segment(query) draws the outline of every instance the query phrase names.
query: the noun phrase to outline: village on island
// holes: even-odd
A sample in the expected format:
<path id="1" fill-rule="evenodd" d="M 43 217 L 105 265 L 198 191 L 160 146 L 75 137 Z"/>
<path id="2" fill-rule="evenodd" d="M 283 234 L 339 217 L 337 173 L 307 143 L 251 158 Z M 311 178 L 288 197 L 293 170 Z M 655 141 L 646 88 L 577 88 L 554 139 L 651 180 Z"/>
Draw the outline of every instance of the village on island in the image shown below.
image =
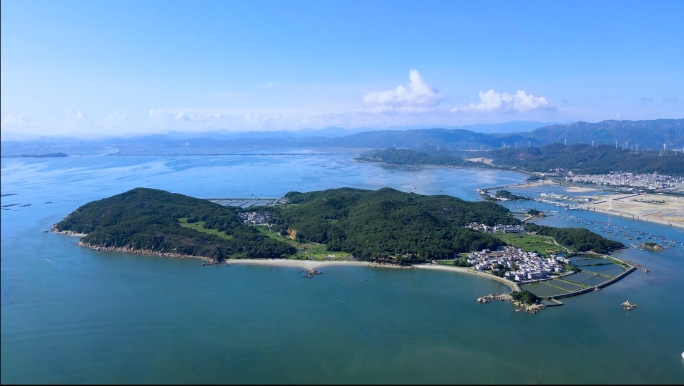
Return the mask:
<path id="1" fill-rule="evenodd" d="M 576 274 L 580 270 L 572 264 L 566 255 L 570 251 L 556 243 L 553 239 L 549 238 L 557 248 L 553 253 L 539 253 L 509 245 L 500 247 L 495 250 L 486 249 L 463 254 L 455 254 L 453 262 L 433 261 L 432 263 L 419 265 L 418 267 L 429 265 L 435 266 L 444 265 L 449 262 L 463 272 L 471 272 L 482 275 L 486 275 L 510 282 L 510 287 L 522 292 L 520 285 L 525 285 L 553 280 L 558 280 Z M 538 298 L 547 302 L 524 303 L 513 299 L 510 294 L 497 294 L 487 295 L 477 299 L 481 303 L 488 303 L 492 301 L 512 301 L 516 306 L 515 311 L 535 314 L 550 305 L 563 305 L 556 299 L 589 292 L 608 285 L 633 271 L 633 265 L 619 261 L 624 265 L 621 273 L 615 277 L 604 277 L 605 281 L 598 285 L 589 286 L 580 284 L 572 291 L 559 296 L 545 296 Z M 480 232 L 500 234 L 510 234 L 536 236 L 535 232 L 528 232 L 523 225 L 510 225 L 500 224 L 493 226 L 472 222 L 464 227 Z M 272 216 L 267 212 L 242 212 L 237 215 L 246 225 L 261 226 L 269 226 Z M 305 277 L 310 278 L 315 274 L 321 274 L 317 271 L 312 271 Z M 595 258 L 601 255 L 583 255 L 588 258 Z M 626 311 L 636 307 L 625 307 Z M 381 266 L 375 263 L 368 266 Z"/>
<path id="2" fill-rule="evenodd" d="M 487 249 L 454 255 L 453 261 L 434 261 L 425 265 L 451 266 L 465 272 L 489 276 L 510 283 L 510 287 L 520 291 L 530 289 L 536 293 L 541 287 L 553 290 L 537 297 L 541 301 L 534 304 L 525 304 L 512 299 L 509 294 L 487 295 L 477 299 L 482 303 L 493 301 L 513 301 L 521 312 L 536 313 L 546 306 L 562 304 L 558 299 L 598 290 L 615 282 L 637 269 L 647 273 L 648 269 L 636 263 L 594 253 L 577 253 L 558 244 L 553 238 L 544 237 L 552 248 L 544 251 L 532 250 L 524 245 L 515 243 L 492 250 Z M 669 214 L 673 213 L 672 206 L 681 203 L 681 198 L 661 194 L 680 191 L 684 188 L 684 178 L 656 174 L 639 174 L 612 172 L 607 174 L 585 175 L 559 169 L 548 173 L 531 173 L 537 177 L 519 186 L 553 183 L 574 186 L 568 191 L 613 190 L 612 195 L 575 195 L 546 192 L 535 198 L 515 195 L 505 190 L 498 190 L 506 187 L 487 188 L 476 190 L 486 199 L 495 201 L 530 200 L 561 207 L 567 210 L 587 210 L 623 214 L 615 210 L 628 210 L 639 205 L 640 213 L 634 211 L 634 216 L 658 222 L 670 221 Z M 675 241 L 637 231 L 633 236 L 628 228 L 611 230 L 615 226 L 568 215 L 562 215 L 576 222 L 590 222 L 586 226 L 614 235 L 621 235 L 630 240 L 644 238 L 644 243 L 630 245 L 637 249 L 651 248 L 656 251 L 677 245 Z M 542 217 L 550 211 L 530 210 L 522 225 L 507 225 L 501 224 L 490 226 L 474 222 L 464 226 L 475 231 L 517 237 L 542 239 L 533 232 L 527 232 L 524 222 Z M 266 212 L 245 212 L 238 215 L 245 224 L 259 226 L 270 226 L 271 216 Z M 619 267 L 614 273 L 593 268 L 612 263 Z M 587 266 L 576 267 L 573 262 L 579 259 L 595 259 Z M 627 311 L 637 307 L 626 302 L 623 306 Z M 662 208 L 662 217 L 654 212 L 651 208 Z M 653 243 L 649 240 L 657 240 L 660 244 Z M 338 258 L 330 255 L 326 259 Z"/>
<path id="3" fill-rule="evenodd" d="M 502 277 L 519 282 L 533 281 L 547 278 L 553 275 L 561 274 L 569 262 L 560 254 L 550 254 L 547 258 L 536 252 L 529 252 L 522 249 L 510 246 L 504 246 L 495 251 L 487 249 L 477 252 L 470 253 L 467 258 L 467 262 L 477 271 L 490 271 L 495 274 L 502 270 L 506 270 Z M 523 225 L 498 225 L 491 227 L 484 224 L 470 223 L 466 227 L 480 232 L 527 233 Z"/>
<path id="4" fill-rule="evenodd" d="M 573 231 L 551 232 L 549 228 L 528 222 L 552 214 L 532 208 L 515 208 L 528 215 L 515 225 L 507 224 L 489 225 L 477 222 L 460 225 L 475 232 L 492 234 L 498 242 L 488 249 L 471 248 L 464 250 L 453 249 L 441 255 L 440 260 L 423 259 L 418 262 L 406 261 L 408 256 L 386 256 L 376 261 L 364 261 L 352 253 L 327 250 L 327 244 L 304 239 L 293 229 L 281 228 L 280 208 L 271 210 L 265 207 L 279 206 L 290 201 L 284 197 L 277 198 L 247 198 L 206 198 L 202 199 L 224 206 L 238 207 L 231 216 L 236 216 L 239 223 L 255 227 L 262 236 L 287 244 L 292 252 L 291 258 L 280 261 L 277 265 L 296 266 L 302 268 L 303 276 L 309 279 L 323 273 L 313 269 L 328 264 L 353 264 L 377 267 L 412 269 L 417 268 L 452 270 L 490 278 L 503 283 L 513 291 L 509 293 L 487 295 L 476 299 L 480 303 L 488 303 L 492 301 L 512 301 L 518 308 L 513 311 L 536 313 L 548 306 L 561 305 L 560 299 L 599 290 L 620 280 L 638 268 L 644 272 L 649 272 L 646 268 L 630 261 L 624 261 L 605 254 L 616 248 L 624 248 L 623 244 L 612 241 L 588 241 L 585 235 L 581 237 L 583 244 L 579 247 L 567 240 L 580 239 Z M 520 200 L 532 200 L 530 197 L 518 196 L 505 190 L 498 190 L 494 196 L 486 191 L 505 187 L 479 189 L 482 195 L 497 201 Z M 225 238 L 230 237 L 206 227 L 203 220 L 179 218 L 181 226 Z M 252 264 L 250 259 L 215 259 L 203 258 L 202 266 L 239 263 Z M 162 255 L 170 257 L 190 257 L 175 253 L 141 250 L 133 253 Z M 106 247 L 79 242 L 80 245 L 99 250 L 133 250 L 122 247 Z M 565 198 L 549 193 L 541 196 L 540 200 Z M 675 246 L 670 241 L 657 239 L 667 248 Z M 592 220 L 591 228 L 603 227 L 599 220 Z M 616 231 L 600 228 L 609 234 L 617 235 Z M 652 236 L 642 232 L 646 240 L 655 240 Z M 660 183 L 667 184 L 674 181 L 657 179 Z M 630 305 L 623 308 L 630 310 L 637 307 Z M 276 264 L 269 260 L 264 264 Z M 644 198 L 634 197 L 642 202 Z"/>

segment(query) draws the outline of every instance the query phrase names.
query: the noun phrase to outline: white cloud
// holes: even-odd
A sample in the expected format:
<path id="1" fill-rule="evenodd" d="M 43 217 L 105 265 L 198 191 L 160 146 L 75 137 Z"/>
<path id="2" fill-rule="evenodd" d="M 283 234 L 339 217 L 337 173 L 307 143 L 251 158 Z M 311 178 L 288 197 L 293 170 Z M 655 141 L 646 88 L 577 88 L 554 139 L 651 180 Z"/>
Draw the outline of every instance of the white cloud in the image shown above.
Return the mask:
<path id="1" fill-rule="evenodd" d="M 175 119 L 181 121 L 205 121 L 221 118 L 224 116 L 221 114 L 186 114 L 182 112 L 175 115 Z"/>
<path id="2" fill-rule="evenodd" d="M 126 115 L 122 115 L 117 112 L 114 112 L 114 113 L 107 116 L 106 120 L 112 121 L 116 121 L 125 119 L 126 117 Z"/>
<path id="3" fill-rule="evenodd" d="M 67 116 L 67 121 L 66 119 L 65 125 L 70 127 L 74 127 L 84 122 L 88 119 L 88 116 L 85 114 L 80 110 L 74 112 L 69 111 L 65 111 L 65 115 Z"/>
<path id="4" fill-rule="evenodd" d="M 65 111 L 65 115 L 71 120 L 76 121 L 80 121 L 86 119 L 86 115 L 83 114 L 81 110 L 76 111 L 78 112 L 73 113 L 70 111 Z"/>
<path id="5" fill-rule="evenodd" d="M 150 109 L 149 112 L 149 116 L 152 118 L 159 118 L 164 116 L 168 114 L 173 114 L 170 112 L 165 110 L 157 109 Z"/>
<path id="6" fill-rule="evenodd" d="M 501 111 L 512 111 L 521 113 L 533 110 L 551 109 L 555 108 L 549 100 L 544 97 L 535 97 L 531 94 L 527 94 L 524 90 L 518 90 L 516 94 L 512 95 L 507 93 L 498 93 L 492 89 L 487 92 L 479 92 L 480 103 L 476 104 L 471 103 L 469 106 L 462 108 L 455 108 L 451 110 L 452 112 L 463 111 L 486 111 L 490 112 Z"/>
<path id="7" fill-rule="evenodd" d="M 0 127 L 4 127 L 24 125 L 29 121 L 25 118 L 24 114 L 8 114 L 0 116 Z"/>
<path id="8" fill-rule="evenodd" d="M 409 80 L 407 87 L 399 85 L 395 90 L 378 91 L 367 93 L 364 97 L 364 102 L 368 104 L 395 106 L 436 106 L 445 98 L 441 93 L 426 82 L 417 70 L 411 70 Z"/>
<path id="9" fill-rule="evenodd" d="M 219 113 L 208 113 L 200 114 L 186 113 L 181 111 L 177 112 L 167 110 L 159 109 L 149 109 L 149 117 L 157 119 L 172 119 L 178 121 L 207 121 L 219 119 L 224 117 L 224 115 Z"/>

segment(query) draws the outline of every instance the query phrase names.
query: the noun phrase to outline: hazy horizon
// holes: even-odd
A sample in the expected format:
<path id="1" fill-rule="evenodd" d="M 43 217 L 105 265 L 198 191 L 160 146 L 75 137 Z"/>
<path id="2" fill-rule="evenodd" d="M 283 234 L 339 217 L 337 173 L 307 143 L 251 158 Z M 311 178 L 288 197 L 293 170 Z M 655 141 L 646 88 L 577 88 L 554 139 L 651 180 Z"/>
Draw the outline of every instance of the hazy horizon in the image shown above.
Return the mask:
<path id="1" fill-rule="evenodd" d="M 151 132 L 137 132 L 103 133 L 94 132 L 46 135 L 42 134 L 3 133 L 2 141 L 27 141 L 44 138 L 56 138 L 92 140 L 114 138 L 128 138 L 153 135 L 182 136 L 190 136 L 195 135 L 199 136 L 213 134 L 234 135 L 238 136 L 248 134 L 260 135 L 286 133 L 301 136 L 316 136 L 325 133 L 325 137 L 338 132 L 345 136 L 361 132 L 374 131 L 395 131 L 429 129 L 462 129 L 480 133 L 515 133 L 532 131 L 537 128 L 555 124 L 570 124 L 574 122 L 547 122 L 525 121 L 510 121 L 501 123 L 485 124 L 468 124 L 460 126 L 436 125 L 421 125 L 374 127 L 347 128 L 335 126 L 330 126 L 316 129 L 307 127 L 276 130 L 246 130 L 210 129 L 197 131 L 169 130 L 162 130 Z"/>

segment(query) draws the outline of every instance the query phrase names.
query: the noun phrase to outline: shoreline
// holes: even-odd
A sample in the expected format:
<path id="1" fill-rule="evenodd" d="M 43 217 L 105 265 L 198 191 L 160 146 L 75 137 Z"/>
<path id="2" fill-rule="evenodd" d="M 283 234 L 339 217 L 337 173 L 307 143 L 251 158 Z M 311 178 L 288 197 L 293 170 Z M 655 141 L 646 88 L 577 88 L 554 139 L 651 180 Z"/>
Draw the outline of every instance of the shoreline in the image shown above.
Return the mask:
<path id="1" fill-rule="evenodd" d="M 186 255 L 175 253 L 164 252 L 148 250 L 140 250 L 124 247 L 106 247 L 94 245 L 80 241 L 75 245 L 96 251 L 117 252 L 128 253 L 138 255 L 163 257 L 181 259 L 190 259 L 201 260 L 207 262 L 214 262 L 214 260 L 208 257 L 191 255 Z"/>
<path id="2" fill-rule="evenodd" d="M 493 170 L 511 171 L 516 172 L 518 171 L 503 169 L 498 169 L 494 167 L 490 167 L 475 165 L 446 165 L 424 164 L 396 164 L 384 162 L 372 161 L 367 160 L 353 159 L 357 162 L 362 163 L 370 163 L 384 166 L 395 167 L 422 168 L 445 168 L 462 169 Z M 520 173 L 527 174 L 522 172 Z"/>
<path id="3" fill-rule="evenodd" d="M 455 267 L 439 265 L 425 264 L 414 264 L 413 267 L 420 269 L 427 269 L 438 270 L 469 274 L 485 278 L 499 282 L 505 285 L 514 291 L 521 291 L 520 287 L 514 282 L 493 275 L 477 272 L 469 268 L 461 267 Z"/>
<path id="4" fill-rule="evenodd" d="M 523 182 L 515 184 L 498 186 L 481 188 L 477 189 L 482 191 L 497 190 L 513 188 L 516 189 L 522 189 L 535 187 L 549 185 L 558 184 L 548 179 L 543 180 L 539 180 L 528 182 Z M 531 174 L 521 171 L 513 170 L 509 170 L 497 169 L 499 170 L 515 172 L 529 175 Z"/>
<path id="5" fill-rule="evenodd" d="M 218 264 L 238 264 L 249 265 L 272 266 L 284 267 L 305 268 L 311 270 L 322 267 L 338 265 L 349 266 L 368 266 L 371 262 L 359 261 L 323 261 L 307 260 L 285 259 L 226 259 Z"/>
<path id="6" fill-rule="evenodd" d="M 74 231 L 61 231 L 57 230 L 56 225 L 53 225 L 50 230 L 50 232 L 58 234 L 60 234 L 69 236 L 82 237 L 80 238 L 85 237 L 88 235 L 87 234 L 72 232 Z"/>
<path id="7" fill-rule="evenodd" d="M 441 270 L 469 274 L 485 278 L 499 282 L 505 285 L 514 291 L 520 291 L 520 287 L 515 283 L 508 280 L 491 275 L 476 272 L 471 269 L 460 267 L 451 267 L 427 264 L 415 264 L 408 267 L 376 264 L 366 261 L 322 261 L 287 259 L 225 259 L 219 263 L 208 257 L 147 250 L 138 250 L 130 248 L 120 247 L 105 247 L 93 245 L 79 241 L 76 245 L 82 247 L 97 251 L 117 252 L 128 253 L 138 255 L 182 259 L 191 259 L 218 264 L 235 264 L 269 266 L 302 268 L 310 270 L 328 266 L 359 266 L 381 268 L 412 269 L 410 268 Z M 83 234 L 77 234 L 70 231 L 58 231 L 53 228 L 52 232 L 70 236 L 78 236 L 83 237 Z"/>

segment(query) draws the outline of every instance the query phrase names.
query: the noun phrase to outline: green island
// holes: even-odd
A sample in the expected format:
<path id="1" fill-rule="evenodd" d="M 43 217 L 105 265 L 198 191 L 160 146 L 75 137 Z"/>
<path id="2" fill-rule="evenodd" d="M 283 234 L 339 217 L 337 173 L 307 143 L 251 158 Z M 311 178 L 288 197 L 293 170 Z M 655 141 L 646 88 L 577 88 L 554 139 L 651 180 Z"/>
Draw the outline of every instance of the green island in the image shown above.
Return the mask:
<path id="1" fill-rule="evenodd" d="M 461 157 L 453 155 L 449 152 L 432 152 L 430 155 L 424 152 L 407 149 L 401 149 L 389 148 L 380 150 L 371 150 L 360 155 L 355 159 L 359 161 L 370 162 L 383 163 L 391 165 L 432 165 L 439 166 L 476 167 L 491 168 L 488 164 L 467 161 Z"/>
<path id="2" fill-rule="evenodd" d="M 495 193 L 494 197 L 500 200 L 514 201 L 517 200 L 528 200 L 531 198 L 529 197 L 512 194 L 510 191 L 506 190 L 499 190 Z"/>
<path id="3" fill-rule="evenodd" d="M 457 254 L 512 245 L 542 254 L 560 251 L 562 247 L 549 241 L 553 237 L 566 247 L 576 251 L 593 250 L 600 253 L 623 246 L 582 228 L 553 228 L 527 224 L 536 234 L 515 235 L 483 233 L 464 227 L 470 223 L 513 226 L 521 224 L 505 207 L 489 202 L 470 202 L 444 195 L 426 196 L 385 188 L 374 191 L 344 188 L 304 193 L 290 192 L 285 195 L 286 204 L 274 207 L 253 207 L 249 210 L 262 216 L 260 226 L 248 225 L 244 217 L 246 211 L 239 208 L 219 205 L 206 200 L 154 189 L 137 188 L 127 192 L 83 205 L 53 227 L 54 231 L 84 235 L 79 245 L 97 249 L 116 250 L 146 254 L 165 254 L 171 257 L 194 257 L 217 262 L 227 259 L 345 259 L 405 265 L 429 262 L 436 260 L 451 260 L 464 267 L 466 262 Z"/>

